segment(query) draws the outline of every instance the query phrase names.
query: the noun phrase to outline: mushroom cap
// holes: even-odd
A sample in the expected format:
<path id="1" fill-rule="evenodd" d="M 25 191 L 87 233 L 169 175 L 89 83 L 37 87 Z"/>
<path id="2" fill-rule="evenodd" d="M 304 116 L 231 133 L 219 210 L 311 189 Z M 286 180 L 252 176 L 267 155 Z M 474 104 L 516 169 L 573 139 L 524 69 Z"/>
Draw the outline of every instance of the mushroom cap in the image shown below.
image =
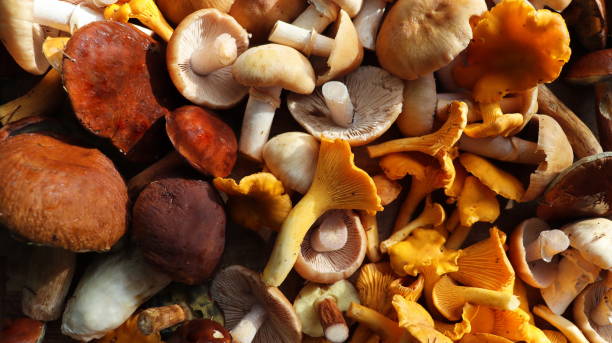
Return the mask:
<path id="1" fill-rule="evenodd" d="M 223 310 L 225 319 L 225 325 L 229 330 L 233 329 L 255 304 L 262 306 L 266 311 L 266 317 L 254 338 L 252 343 L 268 343 L 272 342 L 287 343 L 293 343 L 301 341 L 301 323 L 292 305 L 278 288 L 266 286 L 261 280 L 259 274 L 242 266 L 234 265 L 219 272 L 212 283 L 211 292 L 213 298 Z"/>
<path id="2" fill-rule="evenodd" d="M 272 28 L 277 21 L 292 22 L 306 7 L 306 2 L 299 0 L 235 0 L 229 14 L 237 20 L 252 36 L 253 43 L 265 43 Z"/>
<path id="3" fill-rule="evenodd" d="M 314 90 L 315 84 L 315 78 L 312 66 L 306 57 L 293 48 L 287 46 L 276 44 L 266 44 L 250 48 L 237 58 L 233 66 L 232 71 L 234 78 L 241 84 L 251 87 L 281 87 L 290 91 L 302 94 L 309 94 Z"/>
<path id="4" fill-rule="evenodd" d="M 575 299 L 573 307 L 573 313 L 576 324 L 592 343 L 607 343 L 612 341 L 612 325 L 606 325 L 602 326 L 593 321 L 591 314 L 593 310 L 601 301 L 605 301 L 604 297 L 606 296 L 610 289 L 610 285 L 606 285 L 606 280 L 604 279 L 590 285 Z"/>
<path id="5" fill-rule="evenodd" d="M 376 186 L 377 193 L 381 200 L 381 205 L 384 206 L 388 205 L 397 199 L 400 194 L 402 190 L 402 186 L 399 182 L 390 179 L 383 174 L 378 174 L 371 177 Z"/>
<path id="6" fill-rule="evenodd" d="M 323 215 L 320 221 L 319 225 L 332 225 L 337 229 L 347 231 L 347 237 L 345 245 L 336 251 L 319 252 L 314 249 L 311 244 L 312 234 L 319 226 L 313 226 L 302 242 L 300 252 L 294 266 L 295 270 L 306 280 L 319 283 L 330 284 L 350 277 L 361 265 L 365 257 L 367 241 L 365 231 L 357 214 L 349 210 L 332 210 Z"/>
<path id="7" fill-rule="evenodd" d="M 42 42 L 44 41 L 46 34 L 45 30 L 41 25 L 33 23 L 32 13 L 33 1 L 13 0 L 3 0 L 0 4 L 0 16 L 2 19 L 0 22 L 0 39 L 11 55 L 21 68 L 30 73 L 40 75 L 45 73 L 49 66 L 49 64 L 43 54 L 42 49 Z"/>
<path id="8" fill-rule="evenodd" d="M 200 9 L 210 8 L 214 8 L 224 13 L 228 13 L 235 0 L 162 0 L 155 0 L 156 3 L 165 18 L 178 25 L 186 16 Z"/>
<path id="9" fill-rule="evenodd" d="M 441 68 L 450 62 L 462 51 L 467 47 L 472 37 L 472 30 L 469 18 L 480 15 L 488 9 L 484 0 L 444 0 L 440 1 L 424 0 L 399 0 L 392 7 L 384 20 L 377 37 L 376 46 L 376 54 L 382 67 L 393 74 L 403 79 L 412 80 Z"/>
<path id="10" fill-rule="evenodd" d="M 389 253 L 391 266 L 396 274 L 401 276 L 408 275 L 415 276 L 420 273 L 425 268 L 432 268 L 437 275 L 441 275 L 458 270 L 457 261 L 460 255 L 460 251 L 452 251 L 444 248 L 445 238 L 435 230 L 418 228 L 405 240 L 395 244 L 389 248 Z"/>
<path id="11" fill-rule="evenodd" d="M 11 320 L 7 320 L 0 324 L 0 343 L 42 343 L 45 335 L 45 323 L 25 317 Z"/>
<path id="12" fill-rule="evenodd" d="M 496 103 L 506 94 L 526 90 L 544 82 L 551 82 L 558 77 L 562 67 L 569 59 L 571 52 L 569 45 L 570 38 L 565 22 L 560 14 L 546 10 L 537 10 L 526 0 L 505 0 L 484 14 L 474 26 L 472 42 L 467 49 L 467 63 L 455 65 L 454 78 L 461 87 L 472 89 L 475 100 L 482 103 Z"/>
<path id="13" fill-rule="evenodd" d="M 606 10 L 606 5 L 607 1 L 603 0 L 561 0 L 567 8 L 563 11 L 563 15 L 569 27 L 572 27 L 572 38 L 577 40 L 590 51 L 600 50 L 605 48 L 609 31 L 609 19 L 608 19 L 610 7 Z"/>
<path id="14" fill-rule="evenodd" d="M 204 343 L 231 343 L 232 339 L 231 334 L 220 324 L 215 321 L 208 319 L 195 319 L 189 321 L 181 326 L 173 335 L 167 343 L 195 343 L 199 342 Z"/>
<path id="15" fill-rule="evenodd" d="M 236 161 L 238 146 L 235 134 L 231 127 L 214 115 L 200 107 L 188 105 L 176 109 L 166 115 L 166 130 L 169 138 L 176 149 L 194 168 L 203 173 L 218 177 L 224 177 L 230 174 Z"/>
<path id="16" fill-rule="evenodd" d="M 346 128 L 335 124 L 331 118 L 320 87 L 310 95 L 289 94 L 287 101 L 288 108 L 295 120 L 311 134 L 320 140 L 323 136 L 330 139 L 340 138 L 347 141 L 353 146 L 364 145 L 376 139 L 388 130 L 401 112 L 403 99 L 402 95 L 403 89 L 402 81 L 380 68 L 372 66 L 363 66 L 352 73 L 340 79 L 347 87 L 354 109 L 353 121 L 350 126 Z"/>
<path id="17" fill-rule="evenodd" d="M 448 343 L 452 343 L 453 341 L 445 335 L 437 331 L 434 327 L 435 324 L 433 319 L 426 309 L 415 301 L 408 300 L 401 296 L 397 295 L 393 297 L 392 303 L 398 318 L 398 324 L 409 332 L 412 337 L 414 342 L 423 343 L 433 342 Z"/>
<path id="18" fill-rule="evenodd" d="M 457 208 L 459 212 L 460 223 L 464 226 L 470 227 L 477 222 L 486 222 L 493 223 L 499 217 L 500 211 L 500 207 L 495 193 L 486 186 L 477 178 L 471 175 L 466 177 L 457 204 Z"/>
<path id="19" fill-rule="evenodd" d="M 192 13 L 183 19 L 172 35 L 167 46 L 167 65 L 170 76 L 174 84 L 181 94 L 193 103 L 215 109 L 224 109 L 232 107 L 242 100 L 249 90 L 234 80 L 231 65 L 216 70 L 206 75 L 197 74 L 191 67 L 191 57 L 194 52 L 201 49 L 208 49 L 213 50 L 213 45 L 217 37 L 222 34 L 228 34 L 235 39 L 238 56 L 248 48 L 249 40 L 246 30 L 232 17 L 215 9 L 203 9 Z"/>
<path id="20" fill-rule="evenodd" d="M 598 216 L 605 217 L 612 214 L 612 152 L 604 152 L 594 155 L 584 157 L 562 172 L 550 183 L 537 210 L 538 216 L 546 220 L 554 219 L 588 217 Z"/>
<path id="21" fill-rule="evenodd" d="M 361 267 L 360 272 L 355 284 L 358 291 L 361 304 L 374 310 L 380 313 L 386 313 L 392 308 L 391 299 L 394 292 L 390 290 L 393 284 L 396 289 L 409 289 L 414 291 L 414 288 L 409 286 L 407 287 L 402 284 L 402 279 L 396 279 L 388 262 L 382 262 L 380 263 L 372 263 L 366 264 Z M 422 289 L 422 281 L 421 283 L 421 291 Z"/>
<path id="22" fill-rule="evenodd" d="M 213 187 L 205 181 L 170 178 L 153 182 L 140 193 L 133 208 L 132 239 L 141 249 L 145 258 L 151 263 L 170 275 L 175 281 L 191 284 L 199 284 L 206 280 L 211 274 L 219 261 L 224 248 L 226 219 L 221 200 Z"/>
<path id="23" fill-rule="evenodd" d="M 540 218 L 534 217 L 523 221 L 515 228 L 510 237 L 510 245 L 509 257 L 516 272 L 521 279 L 526 283 L 536 288 L 546 288 L 554 282 L 556 276 L 559 259 L 557 258 L 549 262 L 540 259 L 535 261 L 527 262 L 525 247 L 537 239 L 542 231 L 550 230 L 548 224 Z"/>
<path id="24" fill-rule="evenodd" d="M 313 337 L 320 337 L 324 335 L 323 329 L 317 309 L 317 305 L 318 301 L 328 298 L 335 300 L 337 306 L 340 311 L 346 311 L 352 302 L 359 304 L 360 302 L 357 291 L 353 285 L 348 280 L 342 280 L 330 285 L 318 285 L 314 283 L 309 283 L 300 291 L 295 300 L 293 306 L 302 325 L 302 332 Z"/>
<path id="25" fill-rule="evenodd" d="M 282 182 L 284 186 L 300 193 L 305 194 L 310 186 L 314 177 L 318 156 L 319 148 L 319 144 L 318 140 L 309 134 L 301 132 L 285 132 L 272 138 L 264 145 L 263 152 L 263 157 L 266 167 Z"/>
<path id="26" fill-rule="evenodd" d="M 486 159 L 474 154 L 468 153 L 462 153 L 458 158 L 467 171 L 478 178 L 483 184 L 496 193 L 508 199 L 519 201 L 523 198 L 525 191 L 520 181 L 512 175 L 500 169 Z"/>
<path id="27" fill-rule="evenodd" d="M 127 218 L 128 197 L 126 185 L 110 160 L 96 149 L 89 149 L 71 145 L 45 135 L 28 133 L 11 137 L 0 143 L 0 169 L 4 170 L 0 179 L 0 223 L 16 234 L 32 242 L 79 252 L 109 250 L 124 234 L 128 225 Z"/>
<path id="28" fill-rule="evenodd" d="M 612 269 L 612 255 L 609 250 L 612 246 L 612 220 L 605 218 L 591 218 L 570 224 L 564 226 L 562 229 L 568 237 L 570 241 L 570 245 L 574 248 L 578 250 L 584 259 L 592 263 L 605 270 Z"/>
<path id="29" fill-rule="evenodd" d="M 612 79 L 612 49 L 605 49 L 589 53 L 581 57 L 572 63 L 565 78 L 568 81 L 579 84 L 592 84 L 607 80 Z"/>

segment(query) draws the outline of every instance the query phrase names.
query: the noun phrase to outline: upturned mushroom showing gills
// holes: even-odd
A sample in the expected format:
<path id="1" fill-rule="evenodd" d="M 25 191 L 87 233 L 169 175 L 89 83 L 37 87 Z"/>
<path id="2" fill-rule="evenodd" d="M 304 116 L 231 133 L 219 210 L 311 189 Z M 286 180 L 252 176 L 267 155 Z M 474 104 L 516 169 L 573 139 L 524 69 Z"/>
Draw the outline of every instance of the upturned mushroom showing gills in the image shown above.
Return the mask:
<path id="1" fill-rule="evenodd" d="M 403 86 L 401 80 L 397 78 L 380 68 L 371 66 L 363 66 L 344 77 L 326 83 L 309 95 L 302 95 L 293 93 L 288 96 L 287 105 L 294 119 L 311 134 L 319 139 L 326 137 L 330 139 L 338 138 L 346 140 L 353 146 L 364 145 L 376 139 L 386 132 L 394 122 L 401 111 Z"/>
<path id="2" fill-rule="evenodd" d="M 225 324 L 230 331 L 233 342 L 248 343 L 266 343 L 270 342 L 293 343 L 300 341 L 302 327 L 292 305 L 278 288 L 265 285 L 258 274 L 242 266 L 234 265 L 219 272 L 212 283 L 211 292 L 213 298 L 224 312 Z"/>
<path id="3" fill-rule="evenodd" d="M 215 9 L 203 9 L 188 15 L 175 30 L 167 45 L 167 64 L 170 76 L 174 84 L 182 95 L 193 103 L 215 109 L 221 109 L 233 107 L 247 94 L 247 89 L 233 79 L 231 66 L 239 55 L 247 49 L 249 42 L 247 31 L 232 17 Z"/>
<path id="4" fill-rule="evenodd" d="M 604 343 L 612 341 L 612 271 L 607 271 L 603 279 L 588 286 L 576 299 L 573 306 L 573 313 L 576 323 L 587 337 L 594 343 Z"/>
<path id="5" fill-rule="evenodd" d="M 563 66 L 569 59 L 571 52 L 569 45 L 569 35 L 565 22 L 560 14 L 545 10 L 536 10 L 527 0 L 504 0 L 482 16 L 473 27 L 474 38 L 467 49 L 467 59 L 465 64 L 456 64 L 454 71 L 455 81 L 461 86 L 472 90 L 473 99 L 478 103 L 484 123 L 467 125 L 465 132 L 468 136 L 478 138 L 500 135 L 507 136 L 523 124 L 523 116 L 518 113 L 503 114 L 499 103 L 506 94 L 523 91 L 534 87 L 539 83 L 550 82 L 557 78 Z"/>
<path id="6" fill-rule="evenodd" d="M 232 68 L 233 76 L 239 83 L 250 87 L 249 96 L 244 115 L 239 144 L 239 151 L 248 157 L 256 161 L 261 161 L 263 146 L 267 142 L 275 111 L 280 105 L 280 94 L 283 88 L 301 94 L 309 94 L 314 90 L 315 84 L 314 71 L 309 61 L 295 49 L 286 46 L 275 44 L 266 44 L 249 49 L 239 56 Z"/>
<path id="7" fill-rule="evenodd" d="M 115 3 L 108 6 L 104 9 L 104 17 L 107 19 L 127 23 L 130 18 L 135 18 L 154 31 L 165 41 L 168 42 L 173 33 L 173 30 L 167 22 L 153 0 L 132 0 L 128 1 L 121 1 L 121 3 Z"/>
<path id="8" fill-rule="evenodd" d="M 283 223 L 270 258 L 263 272 L 263 282 L 275 287 L 282 283 L 291 270 L 297 258 L 301 244 L 307 232 L 313 223 L 325 212 L 332 209 L 343 209 L 366 210 L 372 213 L 383 210 L 374 183 L 368 174 L 354 165 L 352 153 L 348 142 L 338 139 L 332 141 L 326 138 L 322 139 L 314 180 L 308 191 L 291 211 Z"/>

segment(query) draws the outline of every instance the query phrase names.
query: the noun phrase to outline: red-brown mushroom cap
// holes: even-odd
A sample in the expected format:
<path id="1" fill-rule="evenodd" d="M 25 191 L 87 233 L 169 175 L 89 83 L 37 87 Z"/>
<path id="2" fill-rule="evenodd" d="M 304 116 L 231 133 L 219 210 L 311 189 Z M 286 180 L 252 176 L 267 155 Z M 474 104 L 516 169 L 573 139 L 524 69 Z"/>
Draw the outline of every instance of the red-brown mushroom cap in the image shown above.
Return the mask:
<path id="1" fill-rule="evenodd" d="M 183 106 L 166 115 L 166 131 L 175 148 L 194 168 L 203 173 L 218 177 L 226 177 L 231 171 L 236 161 L 237 155 L 237 139 L 232 129 L 224 122 L 204 109 L 196 106 Z"/>
<path id="2" fill-rule="evenodd" d="M 232 343 L 232 338 L 230 334 L 221 324 L 209 319 L 194 319 L 182 325 L 173 335 L 167 343 Z"/>
<path id="3" fill-rule="evenodd" d="M 593 52 L 583 56 L 573 62 L 566 75 L 565 79 L 570 82 L 580 84 L 591 84 L 612 79 L 612 49 L 606 49 Z"/>
<path id="4" fill-rule="evenodd" d="M 219 261 L 225 245 L 225 233 L 226 217 L 219 197 L 214 188 L 205 181 L 181 179 L 163 179 L 152 183 L 141 192 L 133 208 L 132 238 L 141 249 L 146 259 L 168 274 L 176 281 L 191 284 L 199 284 L 209 277 Z"/>
<path id="5" fill-rule="evenodd" d="M 8 320 L 4 323 L 0 323 L 0 343 L 42 343 L 45 335 L 45 323 L 25 317 L 11 320 Z"/>

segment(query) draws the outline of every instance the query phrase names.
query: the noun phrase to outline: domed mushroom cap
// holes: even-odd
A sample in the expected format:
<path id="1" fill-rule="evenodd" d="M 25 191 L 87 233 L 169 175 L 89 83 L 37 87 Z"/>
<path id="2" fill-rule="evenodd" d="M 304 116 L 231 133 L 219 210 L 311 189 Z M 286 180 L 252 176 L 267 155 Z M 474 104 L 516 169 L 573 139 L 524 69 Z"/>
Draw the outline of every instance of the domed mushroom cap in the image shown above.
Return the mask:
<path id="1" fill-rule="evenodd" d="M 64 143 L 54 138 L 38 134 L 22 134 L 9 138 L 0 144 L 0 187 L 0 223 L 18 235 L 32 242 L 58 247 L 74 251 L 100 251 L 109 250 L 123 235 L 127 227 L 127 209 L 128 199 L 126 185 L 110 160 L 97 150 L 84 148 Z"/>
<path id="2" fill-rule="evenodd" d="M 612 269 L 612 253 L 609 252 L 612 245 L 612 220 L 605 218 L 592 218 L 566 225 L 562 229 L 569 238 L 571 246 L 580 252 L 584 259 L 592 263 L 605 270 Z"/>
<path id="3" fill-rule="evenodd" d="M 302 0 L 236 0 L 228 13 L 237 20 L 252 36 L 252 40 L 258 44 L 266 42 L 269 32 L 278 20 L 283 21 L 290 22 L 298 16 L 305 8 L 307 4 Z"/>
<path id="4" fill-rule="evenodd" d="M 381 66 L 393 74 L 403 79 L 412 80 L 441 68 L 452 60 L 467 47 L 472 37 L 472 29 L 470 25 L 470 18 L 481 14 L 488 9 L 484 0 L 444 0 L 440 1 L 426 0 L 400 0 L 394 4 L 384 21 L 379 31 L 376 43 L 376 53 Z"/>
<path id="5" fill-rule="evenodd" d="M 309 95 L 290 94 L 287 100 L 289 109 L 295 120 L 299 122 L 308 132 L 319 139 L 323 137 L 330 139 L 342 139 L 348 141 L 352 146 L 363 145 L 376 139 L 389 129 L 402 110 L 403 92 L 403 82 L 381 68 L 370 66 L 365 66 L 339 80 L 346 84 L 354 109 L 353 120 L 349 127 L 343 127 L 335 124 L 330 115 L 330 111 L 325 102 L 321 88 L 317 88 L 313 94 Z"/>
<path id="6" fill-rule="evenodd" d="M 233 79 L 231 64 L 204 75 L 200 74 L 192 64 L 192 56 L 199 50 L 204 50 L 212 54 L 216 48 L 224 48 L 215 46 L 217 39 L 220 35 L 227 34 L 234 39 L 237 55 L 218 57 L 234 58 L 244 52 L 248 47 L 249 41 L 247 32 L 234 18 L 215 9 L 205 9 L 194 12 L 183 19 L 174 32 L 167 46 L 167 65 L 170 76 L 174 84 L 183 96 L 195 104 L 215 108 L 228 108 L 237 104 L 247 93 L 248 89 Z M 229 48 L 228 54 L 232 55 Z"/>
<path id="7" fill-rule="evenodd" d="M 171 276 L 175 281 L 191 284 L 199 284 L 209 277 L 219 261 L 225 245 L 225 233 L 226 217 L 219 196 L 211 185 L 205 181 L 177 179 L 163 179 L 152 183 L 141 192 L 133 207 L 132 238 L 142 251 L 147 260 Z"/>

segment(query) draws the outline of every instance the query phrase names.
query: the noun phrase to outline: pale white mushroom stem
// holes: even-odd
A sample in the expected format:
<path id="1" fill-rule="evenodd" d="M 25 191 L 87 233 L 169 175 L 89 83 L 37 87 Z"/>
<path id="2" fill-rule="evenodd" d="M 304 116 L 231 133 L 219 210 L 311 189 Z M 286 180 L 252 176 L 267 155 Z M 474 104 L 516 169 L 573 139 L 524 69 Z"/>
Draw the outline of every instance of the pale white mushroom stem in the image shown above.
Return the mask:
<path id="1" fill-rule="evenodd" d="M 291 23 L 296 26 L 308 30 L 313 30 L 316 32 L 323 32 L 330 24 L 336 20 L 339 9 L 337 5 L 328 0 L 318 0 L 316 1 L 312 1 L 305 11 L 304 11 Z"/>
<path id="2" fill-rule="evenodd" d="M 264 144 L 268 141 L 270 131 L 276 108 L 278 108 L 280 101 L 281 87 L 263 88 L 251 89 L 251 94 L 247 103 L 243 120 L 239 145 L 239 151 L 248 157 L 256 161 L 262 161 L 262 153 Z"/>
<path id="3" fill-rule="evenodd" d="M 197 75 L 207 75 L 217 70 L 227 66 L 233 64 L 237 57 L 237 46 L 236 41 L 229 33 L 224 33 L 216 37 L 212 45 L 212 52 L 210 47 L 201 48 L 193 52 L 190 60 L 192 69 Z"/>
<path id="4" fill-rule="evenodd" d="M 365 0 L 361 9 L 357 16 L 355 17 L 354 22 L 355 28 L 359 36 L 361 42 L 366 49 L 375 50 L 375 43 L 378 30 L 382 22 L 387 2 L 386 0 Z"/>
<path id="5" fill-rule="evenodd" d="M 348 89 L 344 83 L 337 81 L 328 81 L 322 87 L 322 94 L 329 110 L 331 119 L 335 124 L 346 128 L 350 127 L 353 121 L 354 112 L 354 108 L 350 98 Z"/>
<path id="6" fill-rule="evenodd" d="M 34 0 L 33 5 L 33 21 L 39 24 L 45 25 L 59 30 L 72 33 L 81 27 L 95 21 L 103 21 L 104 17 L 102 12 L 86 6 L 76 5 L 65 1 L 57 0 Z"/>
<path id="7" fill-rule="evenodd" d="M 269 36 L 269 40 L 275 43 L 292 47 L 302 52 L 307 56 L 312 55 L 324 57 L 329 57 L 334 46 L 334 39 L 322 35 L 313 30 L 309 30 L 281 21 L 277 21 L 274 26 Z"/>
<path id="8" fill-rule="evenodd" d="M 344 222 L 342 212 L 336 212 L 327 216 L 326 216 L 319 226 L 314 229 L 311 238 L 311 245 L 314 250 L 318 252 L 329 252 L 338 250 L 345 246 L 348 239 L 348 235 L 346 225 Z"/>
<path id="9" fill-rule="evenodd" d="M 363 1 L 365 0 L 333 0 L 337 5 L 345 11 L 346 11 L 348 15 L 352 18 L 359 14 L 362 9 Z"/>
<path id="10" fill-rule="evenodd" d="M 497 136 L 489 138 L 474 138 L 463 135 L 459 141 L 459 149 L 477 154 L 482 156 L 510 162 L 536 165 L 545 160 L 545 154 L 538 149 L 537 143 L 521 139 L 517 137 L 507 137 Z"/>
<path id="11" fill-rule="evenodd" d="M 562 230 L 552 230 L 542 231 L 537 239 L 529 244 L 525 249 L 526 257 L 526 261 L 529 262 L 542 259 L 546 262 L 550 262 L 555 255 L 566 250 L 569 246 L 570 242 L 568 238 Z"/>
<path id="12" fill-rule="evenodd" d="M 612 325 L 612 288 L 610 288 L 602 298 L 597 306 L 594 307 L 591 313 L 591 318 L 596 325 L 603 326 Z"/>
<path id="13" fill-rule="evenodd" d="M 243 343 L 251 343 L 261 326 L 265 320 L 266 316 L 265 308 L 258 304 L 255 304 L 247 314 L 241 320 L 230 332 L 231 335 L 234 342 Z"/>

